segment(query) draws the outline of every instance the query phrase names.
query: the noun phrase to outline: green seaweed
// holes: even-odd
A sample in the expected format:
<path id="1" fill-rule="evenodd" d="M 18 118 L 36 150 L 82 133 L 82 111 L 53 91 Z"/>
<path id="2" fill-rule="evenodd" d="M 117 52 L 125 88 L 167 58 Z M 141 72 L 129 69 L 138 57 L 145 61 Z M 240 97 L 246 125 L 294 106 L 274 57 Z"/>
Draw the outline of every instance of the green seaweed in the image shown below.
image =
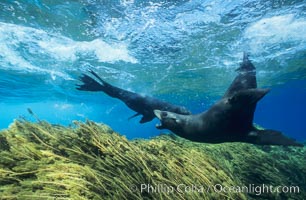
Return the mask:
<path id="1" fill-rule="evenodd" d="M 224 187 L 265 184 L 275 186 L 281 185 L 288 186 L 299 186 L 299 193 L 268 193 L 260 194 L 261 198 L 288 199 L 304 199 L 306 195 L 306 159 L 305 148 L 270 146 L 272 147 L 262 147 L 250 144 L 239 143 L 207 144 L 196 143 L 185 140 L 171 134 L 167 134 L 155 137 L 149 140 L 141 139 L 130 141 L 107 126 L 89 121 L 85 123 L 77 122 L 71 127 L 52 125 L 43 121 L 33 123 L 23 120 L 16 120 L 8 129 L 0 132 L 0 199 L 139 199 L 249 199 L 260 197 L 252 192 L 218 192 L 214 191 L 220 184 Z M 148 185 L 162 188 L 158 191 L 148 190 L 141 190 L 141 185 Z M 183 186 L 188 191 L 177 191 L 179 185 Z M 169 191 L 172 187 L 175 191 Z"/>

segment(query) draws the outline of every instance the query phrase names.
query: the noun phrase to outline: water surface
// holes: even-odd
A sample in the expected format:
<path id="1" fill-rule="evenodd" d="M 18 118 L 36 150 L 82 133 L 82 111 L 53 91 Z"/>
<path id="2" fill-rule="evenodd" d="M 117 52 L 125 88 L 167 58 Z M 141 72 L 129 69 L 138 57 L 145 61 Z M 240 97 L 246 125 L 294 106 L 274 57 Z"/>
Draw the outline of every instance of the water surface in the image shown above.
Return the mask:
<path id="1" fill-rule="evenodd" d="M 205 110 L 222 95 L 236 75 L 235 70 L 242 58 L 242 52 L 247 51 L 256 67 L 259 87 L 268 87 L 273 90 L 259 103 L 255 116 L 255 122 L 265 127 L 280 130 L 290 136 L 300 140 L 306 140 L 306 33 L 306 1 L 266 1 L 248 0 L 226 1 L 185 0 L 175 1 L 168 0 L 164 1 L 118 0 L 114 1 L 92 0 L 26 0 L 15 1 L 1 0 L 0 5 L 0 128 L 6 128 L 17 117 L 33 118 L 27 113 L 27 108 L 31 108 L 39 117 L 53 123 L 68 125 L 73 120 L 84 120 L 89 119 L 108 124 L 129 138 L 140 137 L 150 137 L 161 132 L 154 127 L 156 121 L 142 125 L 138 124 L 139 118 L 127 120 L 134 113 L 118 100 L 112 99 L 101 93 L 84 92 L 75 90 L 75 86 L 78 82 L 78 76 L 89 69 L 93 69 L 107 81 L 117 86 L 143 94 L 148 94 L 187 107 L 195 113 Z"/>

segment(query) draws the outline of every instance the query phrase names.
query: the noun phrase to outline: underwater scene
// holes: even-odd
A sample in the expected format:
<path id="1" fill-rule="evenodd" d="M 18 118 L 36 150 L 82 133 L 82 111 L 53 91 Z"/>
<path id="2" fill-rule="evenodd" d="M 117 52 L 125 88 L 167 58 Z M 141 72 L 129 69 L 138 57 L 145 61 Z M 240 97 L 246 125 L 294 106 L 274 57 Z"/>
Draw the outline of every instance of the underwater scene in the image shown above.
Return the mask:
<path id="1" fill-rule="evenodd" d="M 306 0 L 238 0 L 234 1 L 184 0 L 26 0 L 1 0 L 0 5 L 0 200 L 67 199 L 183 199 L 306 199 Z"/>

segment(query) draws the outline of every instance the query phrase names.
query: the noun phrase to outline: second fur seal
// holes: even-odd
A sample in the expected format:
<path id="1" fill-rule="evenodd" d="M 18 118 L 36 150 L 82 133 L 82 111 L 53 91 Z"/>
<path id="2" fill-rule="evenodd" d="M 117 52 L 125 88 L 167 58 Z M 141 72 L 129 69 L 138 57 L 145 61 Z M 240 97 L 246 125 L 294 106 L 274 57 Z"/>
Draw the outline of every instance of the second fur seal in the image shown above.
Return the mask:
<path id="1" fill-rule="evenodd" d="M 222 98 L 209 109 L 202 113 L 194 115 L 182 115 L 171 112 L 159 110 L 154 111 L 155 115 L 160 119 L 161 124 L 155 126 L 159 129 L 168 129 L 179 136 L 192 141 L 212 143 L 233 142 L 244 142 L 262 145 L 273 145 L 296 146 L 303 146 L 303 145 L 287 137 L 278 131 L 272 130 L 260 130 L 253 126 L 253 118 L 257 102 L 269 92 L 269 89 L 257 89 L 256 76 L 255 68 L 248 58 L 248 54 L 244 53 L 243 61 L 237 70 L 239 73 L 230 86 Z"/>
<path id="2" fill-rule="evenodd" d="M 99 77 L 94 71 L 90 70 L 90 72 L 96 79 L 93 78 L 85 74 L 83 74 L 80 78 L 83 84 L 78 86 L 77 90 L 92 91 L 102 91 L 106 94 L 114 98 L 119 99 L 125 103 L 128 107 L 137 113 L 129 118 L 130 119 L 139 115 L 143 115 L 139 123 L 145 123 L 154 120 L 155 116 L 153 111 L 157 109 L 160 110 L 169 111 L 184 115 L 188 115 L 192 113 L 184 107 L 171 104 L 167 102 L 149 96 L 145 96 L 129 91 L 116 87 L 108 83 Z"/>

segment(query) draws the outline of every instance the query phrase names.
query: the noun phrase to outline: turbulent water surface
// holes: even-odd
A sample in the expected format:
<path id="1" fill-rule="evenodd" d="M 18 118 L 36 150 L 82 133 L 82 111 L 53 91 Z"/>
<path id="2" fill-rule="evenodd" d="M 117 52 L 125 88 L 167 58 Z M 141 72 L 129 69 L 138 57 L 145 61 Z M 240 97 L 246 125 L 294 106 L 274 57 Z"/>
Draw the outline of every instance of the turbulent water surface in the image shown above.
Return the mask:
<path id="1" fill-rule="evenodd" d="M 34 118 L 27 113 L 27 108 L 31 108 L 40 119 L 46 119 L 52 123 L 69 124 L 73 120 L 82 120 L 89 119 L 106 123 L 129 138 L 153 136 L 160 132 L 154 128 L 155 122 L 139 125 L 139 118 L 127 120 L 134 113 L 118 100 L 110 98 L 102 93 L 76 91 L 75 86 L 81 73 L 93 69 L 107 81 L 117 86 L 143 94 L 148 94 L 187 107 L 194 112 L 200 112 L 206 109 L 222 95 L 235 76 L 235 70 L 242 58 L 242 51 L 248 51 L 256 67 L 259 87 L 268 87 L 273 90 L 259 103 L 255 116 L 255 122 L 265 127 L 277 129 L 299 140 L 306 140 L 306 33 L 306 1 L 292 0 L 237 0 L 233 1 L 183 0 L 178 1 L 164 0 L 145 1 L 141 0 L 117 0 L 113 1 L 97 0 L 1 0 L 0 5 L 0 128 L 6 128 L 16 117 Z"/>

